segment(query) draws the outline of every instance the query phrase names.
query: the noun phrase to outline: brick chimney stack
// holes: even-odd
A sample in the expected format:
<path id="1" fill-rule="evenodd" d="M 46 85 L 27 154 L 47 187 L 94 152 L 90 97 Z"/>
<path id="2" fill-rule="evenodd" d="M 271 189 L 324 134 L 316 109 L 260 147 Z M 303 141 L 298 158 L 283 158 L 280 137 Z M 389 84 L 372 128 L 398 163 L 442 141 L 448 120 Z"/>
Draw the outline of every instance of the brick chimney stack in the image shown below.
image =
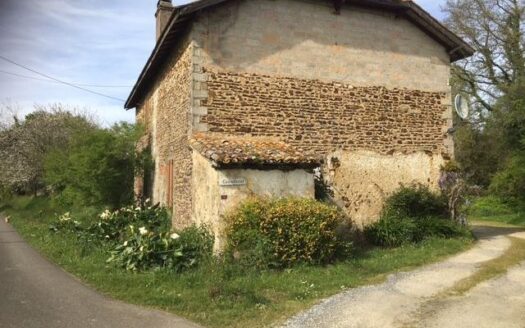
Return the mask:
<path id="1" fill-rule="evenodd" d="M 156 40 L 158 41 L 162 33 L 166 27 L 168 23 L 174 8 L 171 0 L 159 0 L 157 4 L 157 10 L 155 15 L 156 19 Z"/>

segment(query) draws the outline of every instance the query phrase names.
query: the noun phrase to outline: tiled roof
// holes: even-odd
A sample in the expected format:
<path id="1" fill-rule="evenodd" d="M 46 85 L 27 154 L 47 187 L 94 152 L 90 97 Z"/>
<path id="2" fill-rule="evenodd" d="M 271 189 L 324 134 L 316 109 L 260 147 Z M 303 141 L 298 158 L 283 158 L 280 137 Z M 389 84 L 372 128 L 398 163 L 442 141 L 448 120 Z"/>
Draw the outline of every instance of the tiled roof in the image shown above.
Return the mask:
<path id="1" fill-rule="evenodd" d="M 275 138 L 244 136 L 234 136 L 215 133 L 200 133 L 193 136 L 190 142 L 191 147 L 218 167 L 273 167 L 302 168 L 313 168 L 319 166 L 322 162 L 321 157 L 309 152 L 291 146 Z"/>

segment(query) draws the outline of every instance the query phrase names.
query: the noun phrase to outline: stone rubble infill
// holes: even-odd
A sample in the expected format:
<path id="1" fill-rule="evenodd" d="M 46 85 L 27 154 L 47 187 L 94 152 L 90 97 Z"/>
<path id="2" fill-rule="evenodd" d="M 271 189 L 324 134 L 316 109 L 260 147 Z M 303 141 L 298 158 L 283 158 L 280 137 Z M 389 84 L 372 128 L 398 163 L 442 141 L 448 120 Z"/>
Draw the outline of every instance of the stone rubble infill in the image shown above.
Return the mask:
<path id="1" fill-rule="evenodd" d="M 453 286 L 459 281 L 475 273 L 480 263 L 494 259 L 502 255 L 512 244 L 506 236 L 499 236 L 481 240 L 473 249 L 451 258 L 443 262 L 427 266 L 416 271 L 391 275 L 385 283 L 378 285 L 352 289 L 327 299 L 303 313 L 289 320 L 284 324 L 283 328 L 305 328 L 312 327 L 334 328 L 344 327 L 373 328 L 404 327 L 404 323 L 409 322 L 413 314 L 417 312 L 420 306 L 433 297 Z M 453 327 L 453 315 L 445 325 L 436 325 L 436 327 Z M 514 236 L 525 238 L 525 235 L 515 234 Z M 420 325 L 425 328 L 431 325 Z M 525 321 L 521 321 L 522 328 Z"/>

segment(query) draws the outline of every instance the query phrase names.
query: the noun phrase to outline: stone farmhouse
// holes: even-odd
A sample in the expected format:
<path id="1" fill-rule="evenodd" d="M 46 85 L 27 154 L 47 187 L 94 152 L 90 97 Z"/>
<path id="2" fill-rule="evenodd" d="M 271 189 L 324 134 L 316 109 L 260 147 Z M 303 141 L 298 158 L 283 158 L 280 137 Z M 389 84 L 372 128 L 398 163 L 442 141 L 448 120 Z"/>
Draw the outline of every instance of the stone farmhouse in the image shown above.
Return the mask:
<path id="1" fill-rule="evenodd" d="M 251 195 L 314 197 L 314 171 L 318 167 L 326 184 L 332 188 L 334 198 L 356 223 L 364 225 L 378 218 L 384 198 L 402 183 L 420 182 L 437 188 L 441 165 L 454 156 L 453 142 L 449 132 L 453 118 L 449 81 L 451 63 L 472 55 L 474 50 L 411 0 L 202 0 L 174 8 L 170 1 L 159 1 L 157 13 L 157 44 L 129 97 L 125 106 L 136 111 L 137 121 L 145 124 L 146 132 L 138 147 L 152 153 L 155 169 L 136 179 L 136 192 L 173 209 L 173 224 L 177 227 L 206 223 L 220 236 L 222 214 L 241 200 Z"/>

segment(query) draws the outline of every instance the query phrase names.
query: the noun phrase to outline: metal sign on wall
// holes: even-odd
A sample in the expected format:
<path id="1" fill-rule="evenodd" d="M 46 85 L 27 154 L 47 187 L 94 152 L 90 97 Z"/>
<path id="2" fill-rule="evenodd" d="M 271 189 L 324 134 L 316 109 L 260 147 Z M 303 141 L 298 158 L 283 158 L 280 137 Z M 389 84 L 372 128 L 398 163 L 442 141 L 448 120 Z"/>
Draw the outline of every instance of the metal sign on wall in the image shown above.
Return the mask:
<path id="1" fill-rule="evenodd" d="M 243 186 L 247 184 L 247 180 L 244 178 L 225 178 L 220 180 L 220 186 Z"/>

